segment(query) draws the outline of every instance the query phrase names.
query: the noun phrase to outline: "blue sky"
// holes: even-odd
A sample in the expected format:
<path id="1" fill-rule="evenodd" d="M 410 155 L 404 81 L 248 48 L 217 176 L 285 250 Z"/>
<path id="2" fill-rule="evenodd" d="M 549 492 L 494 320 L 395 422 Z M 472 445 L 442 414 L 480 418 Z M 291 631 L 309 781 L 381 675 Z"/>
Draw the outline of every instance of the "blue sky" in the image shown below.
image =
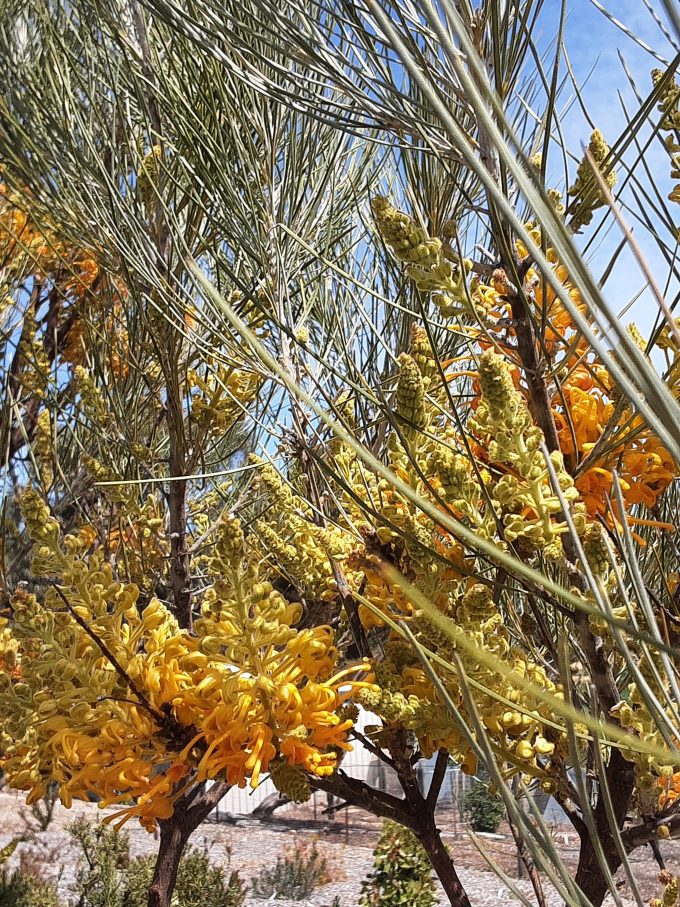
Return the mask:
<path id="1" fill-rule="evenodd" d="M 614 141 L 627 123 L 621 99 L 632 113 L 638 103 L 621 61 L 621 55 L 640 94 L 645 96 L 651 88 L 650 70 L 660 65 L 650 53 L 637 45 L 588 0 L 568 0 L 568 17 L 566 25 L 565 44 L 577 82 L 584 85 L 583 96 L 592 120 L 610 142 Z M 600 0 L 611 14 L 667 61 L 673 58 L 675 51 L 641 0 Z M 626 251 L 619 260 L 604 290 L 606 297 L 618 312 L 644 287 L 645 280 L 630 252 Z M 590 127 L 576 102 L 563 120 L 570 150 L 579 155 L 581 142 L 588 142 Z M 646 154 L 653 175 L 665 198 L 672 187 L 668 155 L 657 140 Z M 669 268 L 652 240 L 633 221 L 634 232 L 647 259 L 663 289 Z M 621 239 L 620 228 L 613 226 L 590 262 L 597 278 Z M 647 291 L 624 318 L 634 320 L 643 331 L 649 328 L 656 312 L 656 305 Z M 543 22 L 547 37 L 556 31 L 561 3 L 557 0 L 547 0 Z M 680 226 L 680 205 L 668 202 L 676 227 Z M 666 300 L 672 304 L 679 287 L 677 280 L 667 289 Z M 658 16 L 663 18 L 660 0 L 647 0 Z M 562 111 L 575 93 L 567 88 L 562 98 Z M 671 239 L 667 229 L 664 235 L 670 245 Z M 586 228 L 585 239 L 591 232 Z"/>

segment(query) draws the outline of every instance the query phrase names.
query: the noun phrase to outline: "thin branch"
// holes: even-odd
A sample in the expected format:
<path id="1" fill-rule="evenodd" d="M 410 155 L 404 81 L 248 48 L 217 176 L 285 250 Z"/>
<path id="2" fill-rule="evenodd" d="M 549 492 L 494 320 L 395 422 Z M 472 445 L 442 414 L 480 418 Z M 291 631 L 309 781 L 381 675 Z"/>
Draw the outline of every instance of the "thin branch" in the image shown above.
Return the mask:
<path id="1" fill-rule="evenodd" d="M 680 836 L 680 811 L 670 816 L 657 816 L 647 819 L 640 823 L 630 827 L 622 832 L 622 839 L 627 851 L 630 852 L 638 847 L 659 839 L 659 830 L 663 825 L 668 829 L 669 837 L 675 837 Z"/>
<path id="2" fill-rule="evenodd" d="M 435 764 L 426 798 L 426 805 L 428 809 L 433 809 L 436 807 L 443 782 L 445 778 L 449 760 L 448 750 L 440 749 L 437 754 Z"/>

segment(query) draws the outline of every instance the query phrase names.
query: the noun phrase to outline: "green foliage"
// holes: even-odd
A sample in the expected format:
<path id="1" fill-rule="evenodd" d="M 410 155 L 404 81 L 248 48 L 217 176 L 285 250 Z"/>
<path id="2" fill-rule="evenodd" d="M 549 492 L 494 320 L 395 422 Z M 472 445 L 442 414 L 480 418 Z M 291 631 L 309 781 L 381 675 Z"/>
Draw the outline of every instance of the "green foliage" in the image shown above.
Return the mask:
<path id="1" fill-rule="evenodd" d="M 45 882 L 16 870 L 11 873 L 4 869 L 0 873 L 0 907 L 62 907 L 62 903 L 59 899 L 54 885 L 49 882 Z"/>
<path id="2" fill-rule="evenodd" d="M 178 907 L 241 907 L 245 899 L 245 888 L 237 871 L 232 871 L 227 879 L 222 869 L 210 862 L 207 852 L 194 849 L 186 853 L 180 863 L 174 897 Z M 122 907 L 146 907 L 148 889 L 153 875 L 154 857 L 136 859 L 131 862 L 127 873 L 125 894 Z"/>
<path id="3" fill-rule="evenodd" d="M 52 883 L 41 880 L 19 869 L 9 870 L 6 863 L 24 838 L 19 837 L 14 839 L 0 851 L 0 907 L 61 907 L 55 887 Z"/>
<path id="4" fill-rule="evenodd" d="M 82 853 L 76 879 L 76 893 L 78 897 L 78 907 L 146 907 L 154 865 L 154 857 L 130 859 L 128 836 L 101 824 L 91 824 L 82 819 L 75 821 L 69 830 Z M 245 898 L 245 889 L 237 872 L 233 872 L 227 877 L 222 868 L 211 863 L 207 852 L 194 849 L 187 852 L 180 861 L 173 905 L 180 907 L 241 907 Z"/>
<path id="5" fill-rule="evenodd" d="M 252 893 L 256 898 L 302 900 L 308 897 L 316 886 L 324 884 L 330 880 L 327 861 L 318 851 L 316 844 L 310 846 L 304 843 L 295 848 L 292 853 L 277 858 L 276 864 L 270 868 L 263 868 L 257 878 L 253 880 L 251 887 Z"/>
<path id="6" fill-rule="evenodd" d="M 488 783 L 475 779 L 472 784 L 464 799 L 464 813 L 474 831 L 479 832 L 493 833 L 497 831 L 505 814 L 505 809 L 501 798 L 498 794 L 490 793 Z"/>
<path id="7" fill-rule="evenodd" d="M 79 897 L 78 907 L 124 907 L 125 875 L 130 863 L 128 836 L 100 823 L 96 824 L 88 822 L 82 818 L 77 820 L 69 827 L 69 832 L 81 851 L 81 856 L 76 874 L 76 890 Z"/>
<path id="8" fill-rule="evenodd" d="M 359 903 L 360 907 L 406 907 L 412 905 L 419 907 L 432 907 L 436 902 L 435 890 L 431 875 L 431 866 L 425 852 L 411 831 L 400 826 L 396 823 L 386 820 L 374 853 L 374 870 L 362 884 L 362 893 Z"/>

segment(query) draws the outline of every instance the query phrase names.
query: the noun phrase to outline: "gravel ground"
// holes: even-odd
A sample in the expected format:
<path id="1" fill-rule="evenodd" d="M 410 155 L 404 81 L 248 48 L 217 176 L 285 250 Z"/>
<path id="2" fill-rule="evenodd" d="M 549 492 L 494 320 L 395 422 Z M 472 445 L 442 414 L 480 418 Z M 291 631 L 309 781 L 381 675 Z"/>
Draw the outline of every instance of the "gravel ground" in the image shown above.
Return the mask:
<path id="1" fill-rule="evenodd" d="M 332 907 L 334 898 L 338 896 L 340 907 L 357 907 L 362 881 L 371 870 L 375 834 L 363 832 L 349 836 L 349 844 L 339 840 L 340 835 L 306 831 L 293 833 L 289 824 L 275 823 L 265 826 L 247 822 L 236 826 L 213 823 L 205 823 L 194 836 L 192 843 L 195 848 L 207 848 L 213 860 L 238 871 L 245 882 L 257 875 L 262 866 L 274 863 L 277 856 L 294 847 L 297 841 L 315 842 L 327 860 L 332 881 L 318 888 L 308 901 L 275 901 L 277 907 Z M 60 891 L 65 899 L 72 897 L 72 887 L 78 859 L 71 846 L 67 826 L 80 814 L 92 819 L 102 818 L 102 812 L 90 804 L 79 804 L 67 811 L 60 806 L 56 808 L 54 821 L 47 832 L 38 834 L 35 843 L 21 844 L 10 861 L 16 865 L 22 858 L 48 878 L 58 878 Z M 522 903 L 493 873 L 462 866 L 458 873 L 474 907 L 505 907 Z M 1 833 L 0 848 L 26 827 L 21 815 L 22 801 L 11 793 L 0 792 Z M 132 856 L 154 853 L 158 843 L 139 826 L 129 822 L 127 828 Z M 562 907 L 563 900 L 546 885 L 547 907 Z M 534 904 L 533 891 L 528 881 L 511 880 Z M 248 897 L 246 907 L 263 907 L 268 901 Z M 448 904 L 440 888 L 440 905 Z M 624 907 L 633 903 L 624 901 Z"/>

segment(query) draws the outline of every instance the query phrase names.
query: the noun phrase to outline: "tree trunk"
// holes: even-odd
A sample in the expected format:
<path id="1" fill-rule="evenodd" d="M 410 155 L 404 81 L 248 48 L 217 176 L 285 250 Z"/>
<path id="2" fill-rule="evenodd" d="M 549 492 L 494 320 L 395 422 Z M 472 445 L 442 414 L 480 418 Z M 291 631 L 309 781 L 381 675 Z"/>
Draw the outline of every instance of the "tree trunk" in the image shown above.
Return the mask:
<path id="1" fill-rule="evenodd" d="M 414 770 L 408 758 L 408 750 L 404 748 L 402 739 L 402 746 L 393 745 L 390 750 L 405 795 L 403 799 L 370 787 L 364 782 L 345 775 L 341 770 L 329 778 L 315 778 L 313 783 L 316 788 L 324 791 L 379 817 L 389 819 L 411 830 L 427 854 L 432 867 L 448 898 L 451 907 L 471 907 L 469 899 L 458 876 L 453 862 L 441 839 L 434 814 L 439 789 L 436 785 L 430 800 L 422 796 Z M 443 776 L 440 769 L 440 778 L 437 784 L 441 783 Z"/>
<path id="2" fill-rule="evenodd" d="M 594 907 L 600 907 L 608 893 L 608 885 L 594 849 L 589 838 L 583 841 L 580 851 L 577 871 L 575 879 L 577 885 Z M 611 852 L 609 848 L 605 847 L 609 869 L 614 874 L 621 864 L 621 860 L 616 852 Z"/>
<path id="3" fill-rule="evenodd" d="M 148 907 L 170 907 L 173 892 L 175 887 L 180 860 L 193 829 L 187 827 L 184 821 L 186 817 L 176 812 L 171 818 L 162 822 L 160 826 L 160 844 L 152 881 L 148 895 Z"/>
<path id="4" fill-rule="evenodd" d="M 606 777 L 610 793 L 615 820 L 619 829 L 623 829 L 634 786 L 634 768 L 632 763 L 626 760 L 620 750 L 614 749 L 611 754 L 609 763 L 606 769 Z M 579 859 L 575 881 L 594 907 L 600 907 L 608 892 L 608 886 L 589 833 L 586 829 L 581 835 Z M 606 811 L 602 792 L 600 791 L 594 811 L 595 829 L 606 858 L 607 864 L 613 876 L 622 863 L 610 826 Z"/>
<path id="5" fill-rule="evenodd" d="M 171 901 L 176 883 L 180 860 L 191 835 L 198 828 L 228 791 L 231 786 L 224 781 L 219 781 L 206 789 L 202 783 L 176 801 L 174 812 L 171 818 L 160 822 L 160 844 L 147 901 L 148 907 L 171 907 Z"/>
<path id="6" fill-rule="evenodd" d="M 445 892 L 452 907 L 471 907 L 470 901 L 458 876 L 452 860 L 441 838 L 439 830 L 431 819 L 422 830 L 414 832 L 426 853 L 432 866 Z"/>

